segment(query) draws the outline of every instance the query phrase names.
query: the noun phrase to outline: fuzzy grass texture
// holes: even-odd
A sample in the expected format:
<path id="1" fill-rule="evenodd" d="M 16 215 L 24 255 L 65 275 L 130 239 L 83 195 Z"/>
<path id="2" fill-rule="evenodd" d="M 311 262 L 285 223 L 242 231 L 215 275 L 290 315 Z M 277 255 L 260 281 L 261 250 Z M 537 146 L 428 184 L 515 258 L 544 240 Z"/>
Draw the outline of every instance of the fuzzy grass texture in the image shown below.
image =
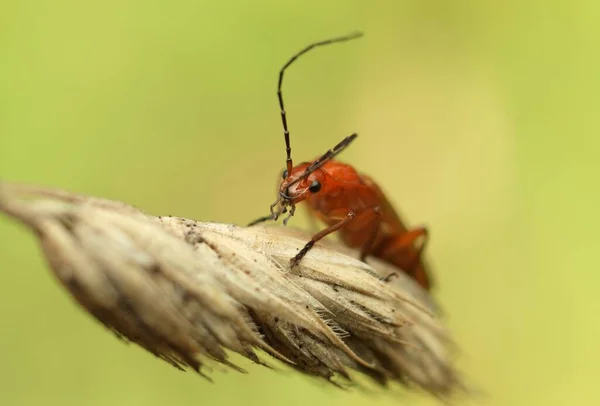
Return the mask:
<path id="1" fill-rule="evenodd" d="M 66 289 L 83 308 L 121 338 L 136 343 L 161 359 L 180 369 L 192 368 L 207 378 L 206 367 L 217 363 L 245 372 L 228 359 L 228 351 L 236 352 L 261 365 L 270 366 L 261 351 L 305 374 L 322 378 L 335 385 L 345 387 L 357 383 L 357 376 L 365 375 L 381 386 L 396 382 L 447 400 L 464 387 L 454 364 L 456 350 L 440 317 L 440 310 L 430 296 L 409 278 L 400 273 L 391 283 L 381 280 L 396 269 L 375 259 L 365 263 L 357 259 L 358 253 L 331 241 L 319 242 L 296 268 L 290 269 L 289 260 L 311 236 L 287 227 L 238 227 L 234 225 L 202 222 L 184 218 L 152 216 L 124 203 L 35 186 L 0 182 L 0 212 L 19 221 L 35 233 L 51 270 Z"/>

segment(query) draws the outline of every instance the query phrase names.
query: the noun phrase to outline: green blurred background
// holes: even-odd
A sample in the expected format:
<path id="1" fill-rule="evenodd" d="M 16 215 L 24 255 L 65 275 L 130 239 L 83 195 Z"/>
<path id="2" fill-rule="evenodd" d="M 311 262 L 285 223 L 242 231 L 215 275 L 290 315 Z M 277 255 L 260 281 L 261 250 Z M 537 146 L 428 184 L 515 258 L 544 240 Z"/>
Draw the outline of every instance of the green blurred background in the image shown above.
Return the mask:
<path id="1" fill-rule="evenodd" d="M 275 90 L 277 72 L 284 60 L 307 43 L 361 28 L 367 35 L 359 41 L 318 50 L 291 68 L 284 85 L 295 159 L 311 159 L 354 131 L 361 136 L 342 158 L 374 177 L 411 224 L 428 223 L 433 235 L 428 254 L 435 266 L 439 297 L 455 337 L 463 351 L 459 366 L 486 395 L 460 404 L 489 405 L 597 405 L 600 399 L 596 379 L 600 357 L 597 288 L 600 277 L 597 258 L 600 197 L 598 186 L 600 64 L 598 58 L 600 4 L 593 1 L 340 1 L 102 1 L 3 1 L 0 12 L 0 178 L 28 182 L 126 201 L 151 212 L 242 224 L 267 212 L 285 158 Z M 432 404 L 426 396 L 411 394 L 384 396 L 336 390 L 294 374 L 279 374 L 242 362 L 251 374 L 216 373 L 212 385 L 192 373 L 183 374 L 133 346 L 126 346 L 76 307 L 48 271 L 31 234 L 12 221 L 0 217 L 0 405 L 247 405 L 352 405 Z M 306 219 L 299 215 L 291 224 L 305 227 Z"/>

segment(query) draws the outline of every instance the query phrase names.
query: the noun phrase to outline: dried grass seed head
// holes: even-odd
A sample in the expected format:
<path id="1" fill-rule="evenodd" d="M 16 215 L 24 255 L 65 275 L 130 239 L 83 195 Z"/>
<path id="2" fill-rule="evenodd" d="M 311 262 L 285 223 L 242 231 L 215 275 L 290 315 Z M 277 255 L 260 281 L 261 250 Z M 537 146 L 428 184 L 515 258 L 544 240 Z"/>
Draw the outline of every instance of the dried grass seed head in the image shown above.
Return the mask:
<path id="1" fill-rule="evenodd" d="M 462 386 L 454 366 L 453 349 L 448 334 L 438 317 L 436 304 L 417 284 L 402 275 L 392 283 L 385 283 L 379 278 L 395 270 L 388 265 L 373 260 L 368 265 L 356 259 L 357 253 L 331 242 L 320 244 L 293 270 L 289 270 L 289 260 L 306 241 L 306 235 L 290 229 L 278 227 L 241 228 L 232 225 L 209 223 L 174 217 L 153 217 L 123 203 L 77 195 L 39 187 L 0 183 L 0 210 L 22 222 L 36 232 L 49 264 L 60 281 L 86 310 L 109 328 L 179 368 L 190 367 L 199 371 L 210 359 L 240 370 L 227 359 L 227 350 L 234 351 L 258 363 L 264 364 L 255 351 L 261 349 L 304 373 L 332 380 L 336 375 L 352 382 L 351 370 L 360 371 L 381 384 L 391 381 L 418 386 L 435 395 L 448 395 Z M 35 197 L 25 201 L 23 194 Z"/>

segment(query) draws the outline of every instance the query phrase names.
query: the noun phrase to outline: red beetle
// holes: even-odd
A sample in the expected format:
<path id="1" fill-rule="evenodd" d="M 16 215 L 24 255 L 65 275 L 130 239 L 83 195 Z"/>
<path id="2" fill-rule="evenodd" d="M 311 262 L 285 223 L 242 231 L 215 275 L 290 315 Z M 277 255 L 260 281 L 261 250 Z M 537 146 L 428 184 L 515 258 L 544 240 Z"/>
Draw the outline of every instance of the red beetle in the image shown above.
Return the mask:
<path id="1" fill-rule="evenodd" d="M 356 139 L 357 134 L 350 135 L 324 154 L 311 162 L 305 162 L 294 166 L 291 157 L 290 140 L 281 88 L 285 69 L 301 55 L 318 46 L 346 41 L 360 37 L 363 33 L 354 33 L 349 35 L 326 40 L 311 44 L 295 55 L 284 65 L 279 74 L 278 95 L 287 153 L 286 166 L 279 189 L 279 197 L 270 207 L 271 215 L 260 218 L 249 224 L 253 225 L 268 220 L 277 220 L 279 216 L 287 212 L 284 224 L 295 214 L 295 205 L 306 200 L 310 213 L 329 226 L 315 235 L 290 261 L 292 268 L 300 261 L 317 241 L 338 230 L 343 242 L 350 247 L 361 249 L 361 261 L 370 256 L 376 257 L 394 265 L 412 277 L 427 290 L 432 286 L 427 268 L 422 259 L 422 254 L 428 240 L 428 230 L 423 227 L 409 229 L 400 218 L 378 185 L 369 177 L 356 171 L 352 166 L 332 159 Z"/>

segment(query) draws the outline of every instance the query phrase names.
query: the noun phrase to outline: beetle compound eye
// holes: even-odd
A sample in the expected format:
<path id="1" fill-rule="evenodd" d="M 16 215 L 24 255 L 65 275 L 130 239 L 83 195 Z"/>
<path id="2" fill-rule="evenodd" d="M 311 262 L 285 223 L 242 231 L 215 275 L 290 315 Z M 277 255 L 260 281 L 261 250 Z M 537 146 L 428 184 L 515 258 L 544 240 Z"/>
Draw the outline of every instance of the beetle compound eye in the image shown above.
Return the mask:
<path id="1" fill-rule="evenodd" d="M 283 171 L 282 178 L 285 180 L 288 176 L 288 171 L 287 169 Z"/>
<path id="2" fill-rule="evenodd" d="M 322 186 L 321 183 L 316 180 L 315 180 L 310 184 L 309 189 L 309 191 L 312 193 L 316 193 L 320 191 Z"/>

